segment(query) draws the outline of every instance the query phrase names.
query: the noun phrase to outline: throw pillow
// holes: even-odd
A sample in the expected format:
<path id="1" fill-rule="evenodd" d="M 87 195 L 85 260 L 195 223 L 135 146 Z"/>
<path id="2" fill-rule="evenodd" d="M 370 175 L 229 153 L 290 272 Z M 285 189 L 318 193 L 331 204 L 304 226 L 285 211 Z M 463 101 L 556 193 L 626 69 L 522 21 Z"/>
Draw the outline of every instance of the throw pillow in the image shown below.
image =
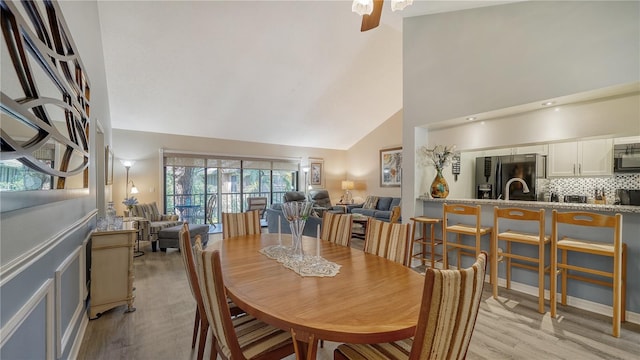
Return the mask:
<path id="1" fill-rule="evenodd" d="M 366 209 L 375 209 L 379 198 L 376 196 L 368 196 L 363 205 L 363 208 Z"/>

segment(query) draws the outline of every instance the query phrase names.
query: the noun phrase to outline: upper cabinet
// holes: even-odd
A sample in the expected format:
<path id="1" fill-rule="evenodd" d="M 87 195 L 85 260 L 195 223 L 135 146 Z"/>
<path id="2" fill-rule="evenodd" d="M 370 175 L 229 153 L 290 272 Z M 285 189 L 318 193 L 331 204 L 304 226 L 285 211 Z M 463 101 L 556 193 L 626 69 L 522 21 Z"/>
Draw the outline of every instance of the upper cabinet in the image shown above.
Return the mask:
<path id="1" fill-rule="evenodd" d="M 603 176 L 612 175 L 613 139 L 598 139 L 594 140 L 587 140 L 572 142 L 549 144 L 548 168 L 549 172 L 549 176 Z"/>
<path id="2" fill-rule="evenodd" d="M 477 156 L 501 156 L 505 155 L 528 154 L 533 154 L 548 155 L 548 144 L 541 144 L 539 145 L 523 146 L 519 147 L 503 148 L 492 149 L 483 151 L 483 152 Z"/>

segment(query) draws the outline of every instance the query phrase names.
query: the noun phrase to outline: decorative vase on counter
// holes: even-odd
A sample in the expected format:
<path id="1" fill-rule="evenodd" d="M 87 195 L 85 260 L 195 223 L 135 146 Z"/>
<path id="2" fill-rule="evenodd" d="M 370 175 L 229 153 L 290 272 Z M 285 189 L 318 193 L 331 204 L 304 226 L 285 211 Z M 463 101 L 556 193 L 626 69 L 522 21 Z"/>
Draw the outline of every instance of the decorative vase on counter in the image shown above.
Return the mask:
<path id="1" fill-rule="evenodd" d="M 108 205 L 106 211 L 107 230 L 115 230 L 115 226 L 116 210 L 113 202 L 108 202 Z"/>
<path id="2" fill-rule="evenodd" d="M 431 196 L 434 198 L 446 198 L 449 193 L 449 189 L 448 184 L 445 178 L 443 177 L 441 169 L 437 169 L 437 173 L 431 185 Z"/>

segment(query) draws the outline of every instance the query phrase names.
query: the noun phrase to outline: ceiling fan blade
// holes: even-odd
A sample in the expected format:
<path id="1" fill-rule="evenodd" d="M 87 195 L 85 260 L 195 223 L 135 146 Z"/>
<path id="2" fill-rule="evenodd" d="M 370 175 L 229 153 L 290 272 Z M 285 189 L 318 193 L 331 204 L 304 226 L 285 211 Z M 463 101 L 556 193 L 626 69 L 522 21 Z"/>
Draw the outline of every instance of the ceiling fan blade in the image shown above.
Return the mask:
<path id="1" fill-rule="evenodd" d="M 361 32 L 363 32 L 377 27 L 379 24 L 381 16 L 383 5 L 384 0 L 374 0 L 374 6 L 371 15 L 363 15 L 362 23 L 361 28 Z"/>

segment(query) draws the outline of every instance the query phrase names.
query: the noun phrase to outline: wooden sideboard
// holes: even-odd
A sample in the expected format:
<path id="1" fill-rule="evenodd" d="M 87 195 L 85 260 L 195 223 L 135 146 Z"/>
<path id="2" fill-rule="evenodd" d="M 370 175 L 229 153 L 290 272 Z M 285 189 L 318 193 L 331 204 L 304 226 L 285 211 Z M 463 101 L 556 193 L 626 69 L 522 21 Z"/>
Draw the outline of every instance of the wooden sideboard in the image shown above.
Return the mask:
<path id="1" fill-rule="evenodd" d="M 97 231 L 91 234 L 90 304 L 89 309 L 89 319 L 95 319 L 103 312 L 118 306 L 126 304 L 128 309 L 124 312 L 136 311 L 133 305 L 134 298 L 133 293 L 133 282 L 134 278 L 133 265 L 133 256 L 137 230 L 131 230 Z"/>

